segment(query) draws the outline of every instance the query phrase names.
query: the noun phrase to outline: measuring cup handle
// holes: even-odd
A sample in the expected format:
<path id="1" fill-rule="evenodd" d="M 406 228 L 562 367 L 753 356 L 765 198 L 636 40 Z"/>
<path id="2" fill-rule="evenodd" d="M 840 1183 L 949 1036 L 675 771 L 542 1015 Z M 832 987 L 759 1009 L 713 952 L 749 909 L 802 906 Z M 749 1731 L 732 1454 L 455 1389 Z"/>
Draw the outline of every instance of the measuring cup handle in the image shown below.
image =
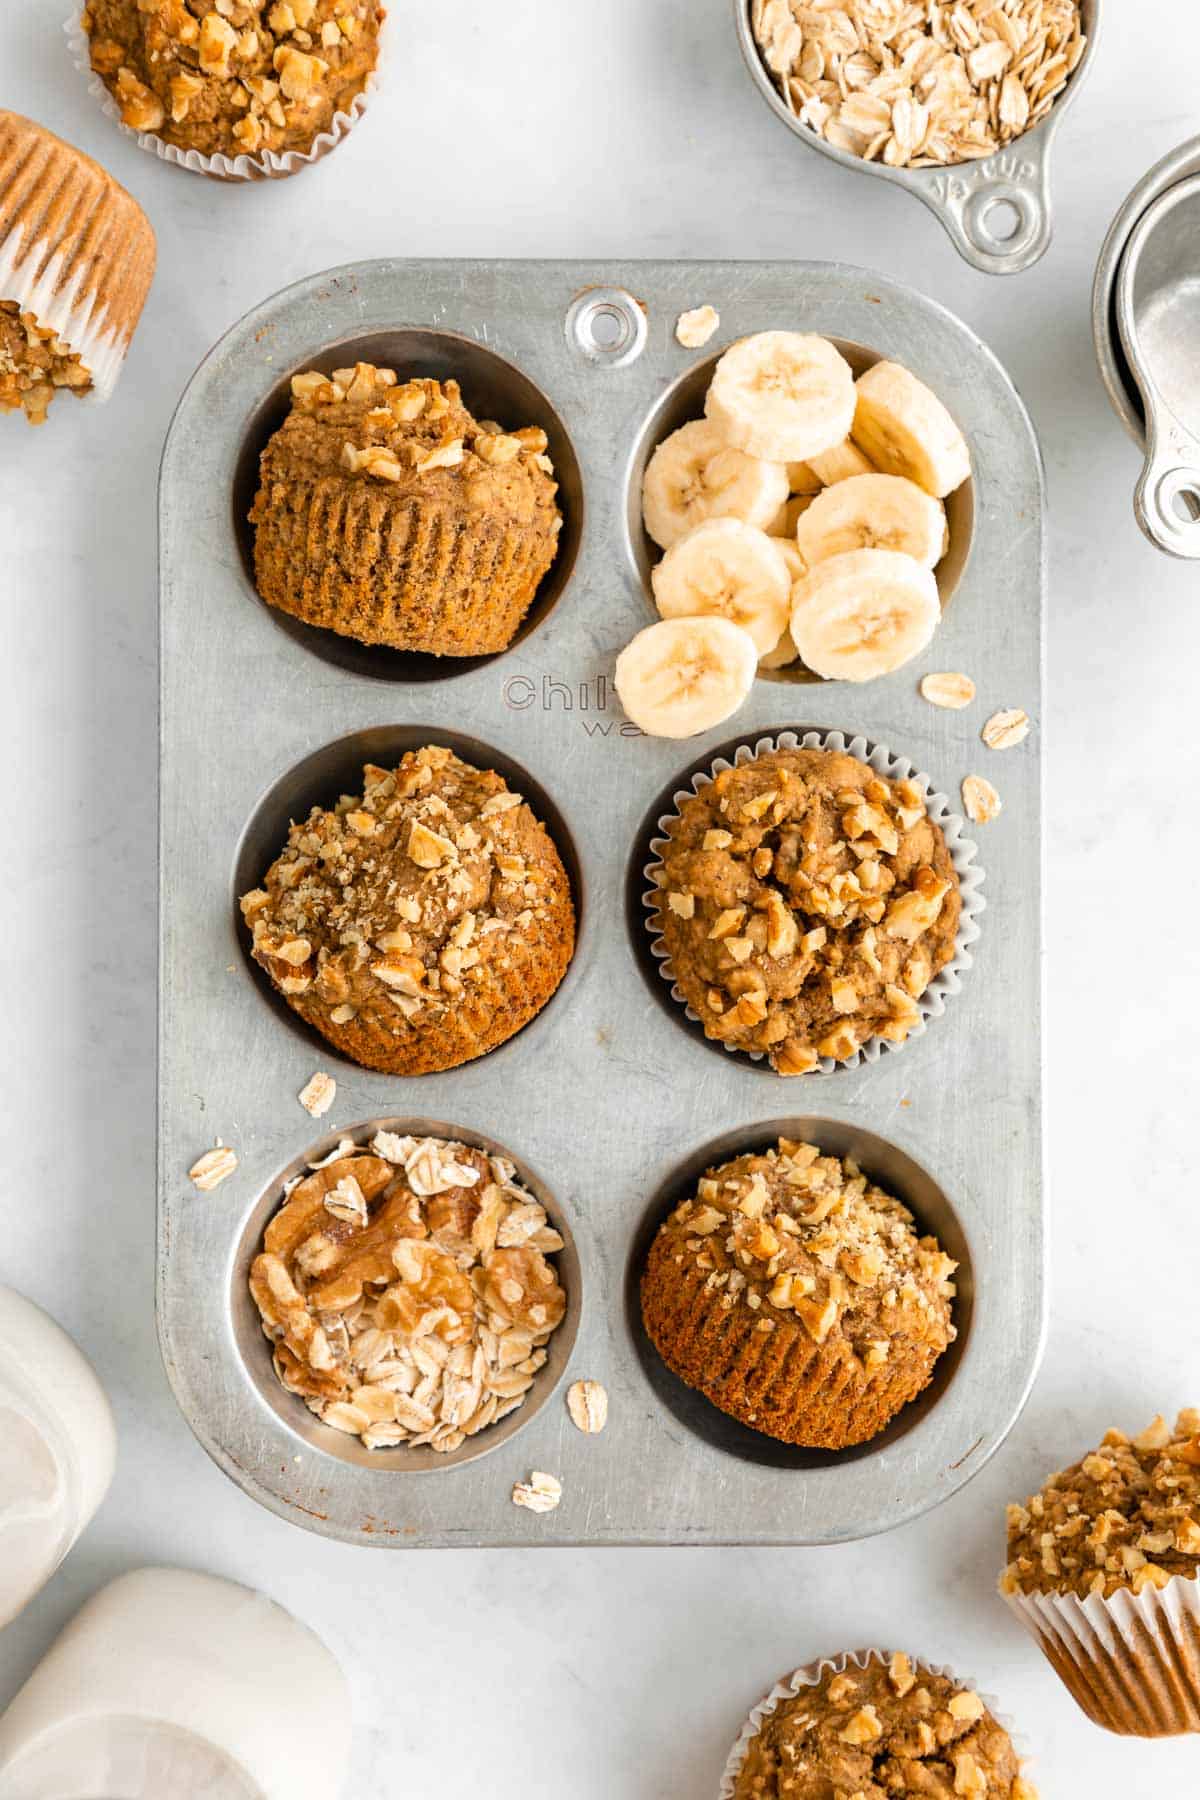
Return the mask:
<path id="1" fill-rule="evenodd" d="M 1158 548 L 1178 558 L 1200 560 L 1200 460 L 1181 458 L 1178 447 L 1169 443 L 1153 446 L 1135 490 L 1134 511 L 1140 528 Z"/>
<path id="2" fill-rule="evenodd" d="M 993 274 L 1013 274 L 1027 269 L 1043 255 L 1051 240 L 1052 226 L 1048 166 L 1051 137 L 1035 131 L 1009 148 L 979 162 L 928 173 L 921 190 L 923 198 L 938 215 L 963 258 L 980 271 Z"/>

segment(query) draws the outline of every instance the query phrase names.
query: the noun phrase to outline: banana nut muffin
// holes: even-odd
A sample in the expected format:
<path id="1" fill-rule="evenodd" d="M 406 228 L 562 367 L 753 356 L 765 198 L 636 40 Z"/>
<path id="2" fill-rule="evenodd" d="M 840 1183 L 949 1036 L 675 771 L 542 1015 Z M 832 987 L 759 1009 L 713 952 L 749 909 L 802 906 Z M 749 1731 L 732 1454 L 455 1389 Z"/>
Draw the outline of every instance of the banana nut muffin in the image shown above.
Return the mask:
<path id="1" fill-rule="evenodd" d="M 534 426 L 507 433 L 493 423 L 478 423 L 464 406 L 456 381 L 398 380 L 394 371 L 362 363 L 329 376 L 311 370 L 292 379 L 292 411 L 261 454 L 261 483 L 249 518 L 255 527 L 255 583 L 265 602 L 304 621 L 371 644 L 454 657 L 507 649 L 555 555 L 561 522 L 545 432 Z"/>
<path id="2" fill-rule="evenodd" d="M 308 151 L 339 113 L 345 114 L 375 68 L 384 9 L 376 0 L 86 0 L 82 16 L 92 67 L 113 96 L 124 125 L 205 157 Z"/>
<path id="3" fill-rule="evenodd" d="M 60 390 L 107 400 L 115 384 L 152 282 L 156 257 L 155 235 L 141 207 L 98 163 L 36 123 L 10 111 L 0 110 L 0 415 L 21 409 L 30 425 L 44 423 L 51 403 Z"/>
<path id="4" fill-rule="evenodd" d="M 645 1331 L 670 1369 L 725 1413 L 771 1437 L 793 1444 L 837 1450 L 872 1438 L 930 1382 L 937 1359 L 957 1335 L 951 1318 L 955 1264 L 930 1235 L 918 1238 L 908 1209 L 870 1182 L 852 1162 L 821 1154 L 816 1146 L 780 1138 L 777 1148 L 712 1168 L 661 1227 L 648 1254 L 640 1288 Z"/>
<path id="5" fill-rule="evenodd" d="M 821 749 L 776 749 L 725 770 L 680 805 L 655 874 L 658 890 L 652 920 L 664 942 L 675 984 L 709 1036 L 739 1050 L 765 1052 L 777 1073 L 795 1076 L 815 1070 L 821 1058 L 848 1059 L 872 1036 L 901 1044 L 921 1016 L 917 1002 L 933 978 L 953 957 L 961 906 L 958 880 L 941 828 L 928 817 L 923 793 L 912 780 L 889 780 L 852 755 Z"/>
<path id="6" fill-rule="evenodd" d="M 364 1147 L 345 1139 L 291 1188 L 268 1226 L 249 1279 L 280 1382 L 331 1427 L 362 1439 L 368 1448 L 427 1444 L 443 1454 L 522 1405 L 548 1355 L 545 1346 L 565 1315 L 566 1297 L 549 1257 L 564 1245 L 540 1204 L 517 1181 L 512 1162 L 462 1143 L 378 1130 Z"/>
<path id="7" fill-rule="evenodd" d="M 441 746 L 406 753 L 395 770 L 366 765 L 361 796 L 344 796 L 333 809 L 317 808 L 289 830 L 287 845 L 258 888 L 242 897 L 241 910 L 252 935 L 252 953 L 293 1009 L 343 1054 L 363 1066 L 400 1076 L 449 1069 L 491 1050 L 522 1028 L 549 1000 L 565 973 L 574 949 L 574 912 L 568 879 L 553 841 L 519 794 L 512 792 L 497 772 L 475 769 Z"/>
<path id="8" fill-rule="evenodd" d="M 1200 1409 L 1184 1409 L 1171 1429 L 1160 1416 L 1136 1439 L 1110 1429 L 1097 1449 L 1049 1480 L 1038 1495 L 1008 1508 L 1008 1564 L 1000 1585 L 1006 1594 L 1097 1594 L 1107 1598 L 1125 1588 L 1138 1595 L 1147 1587 L 1164 1588 L 1176 1575 L 1194 1581 L 1200 1571 Z"/>
<path id="9" fill-rule="evenodd" d="M 1023 1778 L 1011 1738 L 975 1691 L 900 1654 L 873 1652 L 862 1668 L 854 1658 L 838 1659 L 842 1666 L 824 1668 L 814 1685 L 799 1685 L 794 1697 L 780 1699 L 767 1714 L 749 1744 L 733 1785 L 734 1800 L 957 1800 L 1038 1800 L 1034 1788 Z"/>

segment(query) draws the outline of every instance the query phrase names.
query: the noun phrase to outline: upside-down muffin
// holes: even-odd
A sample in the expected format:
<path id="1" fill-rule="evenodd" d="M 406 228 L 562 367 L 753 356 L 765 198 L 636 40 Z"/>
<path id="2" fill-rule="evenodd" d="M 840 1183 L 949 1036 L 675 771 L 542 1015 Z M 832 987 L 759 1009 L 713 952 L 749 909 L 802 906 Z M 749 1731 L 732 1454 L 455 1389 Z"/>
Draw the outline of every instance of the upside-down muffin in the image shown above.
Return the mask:
<path id="1" fill-rule="evenodd" d="M 733 1800 L 967 1800 L 1038 1800 L 1034 1788 L 1023 1777 L 1012 1739 L 975 1690 L 901 1653 L 872 1652 L 838 1658 L 792 1676 L 790 1694 L 768 1701 L 732 1780 Z"/>
<path id="2" fill-rule="evenodd" d="M 260 157 L 264 152 L 309 154 L 316 139 L 349 110 L 376 68 L 384 9 L 376 0 L 86 0 L 82 15 L 91 66 L 112 95 L 123 123 L 134 131 L 152 134 L 178 150 L 206 157 Z"/>
<path id="3" fill-rule="evenodd" d="M 640 1285 L 646 1333 L 669 1368 L 728 1415 L 766 1435 L 799 1446 L 838 1450 L 874 1437 L 930 1382 L 937 1360 L 956 1335 L 952 1317 L 954 1263 L 932 1236 L 918 1236 L 909 1210 L 869 1181 L 852 1162 L 821 1154 L 815 1145 L 780 1139 L 777 1149 L 743 1156 L 707 1172 L 696 1191 L 670 1214 L 652 1242 Z"/>
<path id="4" fill-rule="evenodd" d="M 959 883 L 942 831 L 928 815 L 922 790 L 912 780 L 889 780 L 852 755 L 822 749 L 773 749 L 725 770 L 680 804 L 654 875 L 658 889 L 651 921 L 663 941 L 676 986 L 710 1037 L 738 1050 L 763 1053 L 782 1076 L 809 1073 L 825 1058 L 845 1061 L 873 1036 L 901 1044 L 920 1019 L 919 998 L 953 955 L 961 907 Z"/>
<path id="5" fill-rule="evenodd" d="M 493 423 L 479 424 L 463 404 L 457 381 L 399 380 L 394 371 L 361 363 L 328 376 L 312 370 L 293 378 L 291 411 L 262 452 L 260 486 L 252 508 L 256 586 L 266 603 L 311 624 L 366 643 L 451 657 L 493 653 L 508 648 L 555 556 L 562 522 L 545 432 L 536 426 L 508 432 Z"/>
<path id="6" fill-rule="evenodd" d="M 395 769 L 365 766 L 362 795 L 344 796 L 333 809 L 318 807 L 290 829 L 286 846 L 259 886 L 240 900 L 255 958 L 293 1009 L 344 1055 L 362 1066 L 398 1075 L 414 1075 L 452 1068 L 497 1046 L 523 1027 L 549 1000 L 566 972 L 574 947 L 574 911 L 568 877 L 548 831 L 498 773 L 466 765 L 444 746 L 407 752 Z"/>
<path id="7" fill-rule="evenodd" d="M 332 1428 L 361 1438 L 369 1449 L 427 1445 L 444 1454 L 522 1405 L 547 1357 L 546 1344 L 565 1316 L 566 1297 L 550 1258 L 564 1243 L 507 1159 L 459 1142 L 379 1131 L 362 1147 L 346 1139 L 291 1188 L 267 1227 L 249 1280 L 280 1382 Z"/>

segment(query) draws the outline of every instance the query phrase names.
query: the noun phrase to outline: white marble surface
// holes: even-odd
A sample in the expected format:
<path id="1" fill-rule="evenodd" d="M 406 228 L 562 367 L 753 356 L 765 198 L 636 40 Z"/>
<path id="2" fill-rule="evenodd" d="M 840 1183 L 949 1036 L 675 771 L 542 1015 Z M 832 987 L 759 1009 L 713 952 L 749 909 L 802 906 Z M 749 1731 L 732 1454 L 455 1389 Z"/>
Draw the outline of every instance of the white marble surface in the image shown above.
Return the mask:
<path id="1" fill-rule="evenodd" d="M 1116 1421 L 1137 1429 L 1157 1409 L 1200 1400 L 1191 1114 L 1197 1084 L 1193 697 L 1200 642 L 1197 572 L 1160 556 L 1138 535 L 1129 505 L 1138 459 L 1110 411 L 1093 363 L 1087 312 L 1093 263 L 1110 216 L 1148 164 L 1198 128 L 1190 0 L 1110 0 L 1102 56 L 1058 140 L 1056 241 L 1040 267 L 1010 282 L 973 274 L 916 202 L 801 151 L 768 115 L 741 69 L 724 0 L 399 0 L 389 86 L 349 144 L 302 180 L 239 190 L 205 183 L 147 157 L 101 118 L 66 56 L 55 0 L 8 0 L 0 9 L 0 97 L 100 157 L 143 201 L 159 233 L 160 271 L 128 371 L 109 409 L 56 415 L 44 432 L 0 424 L 2 764 L 8 791 L 6 877 L 0 886 L 5 1144 L 0 1274 L 53 1310 L 93 1356 L 118 1409 L 122 1454 L 113 1494 L 61 1573 L 0 1641 L 0 1707 L 88 1592 L 134 1563 L 178 1562 L 258 1584 L 314 1625 L 346 1664 L 360 1720 L 348 1794 L 704 1800 L 746 1708 L 782 1669 L 841 1646 L 898 1640 L 974 1675 L 1021 1723 L 1047 1800 L 1119 1800 L 1194 1789 L 1200 1762 L 1196 1743 L 1130 1745 L 1089 1726 L 994 1597 L 1003 1504 Z M 155 1346 L 151 1292 L 154 1198 L 155 475 L 163 432 L 186 377 L 217 335 L 269 291 L 317 268 L 382 253 L 612 257 L 825 257 L 873 265 L 923 288 L 974 325 L 1010 367 L 1043 436 L 1050 490 L 1048 793 L 1049 1184 L 1055 1236 L 1052 1320 L 1044 1368 L 1024 1420 L 982 1477 L 936 1515 L 882 1540 L 831 1551 L 381 1555 L 304 1536 L 253 1506 L 204 1458 L 169 1396 Z"/>

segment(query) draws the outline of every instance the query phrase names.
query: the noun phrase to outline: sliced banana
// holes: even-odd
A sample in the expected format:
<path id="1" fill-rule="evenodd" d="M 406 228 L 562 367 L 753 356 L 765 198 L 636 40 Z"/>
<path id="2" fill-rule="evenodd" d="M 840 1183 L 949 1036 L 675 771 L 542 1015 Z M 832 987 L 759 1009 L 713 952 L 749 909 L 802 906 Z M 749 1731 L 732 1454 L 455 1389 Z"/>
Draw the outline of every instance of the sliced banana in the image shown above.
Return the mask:
<path id="1" fill-rule="evenodd" d="M 793 585 L 807 573 L 807 565 L 801 556 L 794 536 L 784 537 L 772 534 L 772 540 L 777 546 L 784 559 L 790 579 Z"/>
<path id="2" fill-rule="evenodd" d="M 729 444 L 754 456 L 786 463 L 806 460 L 841 443 L 850 432 L 855 406 L 853 375 L 848 365 L 830 341 L 816 335 L 769 330 L 741 340 L 729 348 L 719 360 L 705 402 L 705 412 Z"/>
<path id="3" fill-rule="evenodd" d="M 906 554 L 884 549 L 864 549 L 833 556 L 815 565 L 794 588 L 790 629 L 801 658 L 810 669 L 826 678 L 862 682 L 890 673 L 919 653 L 930 641 L 940 617 L 937 585 L 931 570 Z"/>
<path id="4" fill-rule="evenodd" d="M 817 493 L 824 484 L 808 461 L 794 461 L 786 464 L 790 493 L 794 495 L 811 495 Z"/>
<path id="5" fill-rule="evenodd" d="M 812 504 L 816 496 L 810 495 L 794 495 L 788 499 L 765 529 L 772 538 L 781 539 L 790 539 L 794 538 L 799 520 Z"/>
<path id="6" fill-rule="evenodd" d="M 758 666 L 761 671 L 775 670 L 789 665 L 797 661 L 799 653 L 789 628 L 784 631 L 774 649 L 758 659 Z"/>
<path id="7" fill-rule="evenodd" d="M 750 693 L 757 667 L 757 652 L 750 634 L 721 616 L 664 619 L 642 630 L 620 654 L 615 667 L 615 688 L 627 717 L 649 735 L 681 739 L 712 728 L 732 715 Z"/>
<path id="8" fill-rule="evenodd" d="M 971 474 L 970 457 L 966 441 L 944 405 L 926 385 L 899 364 L 881 361 L 858 378 L 852 434 L 855 443 L 881 471 L 909 478 L 931 495 L 941 499 L 961 485 Z"/>
<path id="9" fill-rule="evenodd" d="M 645 529 L 656 544 L 666 549 L 708 518 L 731 516 L 765 529 L 785 503 L 789 492 L 787 466 L 751 457 L 729 445 L 709 420 L 687 422 L 657 446 L 644 473 L 642 498 Z"/>
<path id="10" fill-rule="evenodd" d="M 800 555 L 809 568 L 833 556 L 866 547 L 899 551 L 932 569 L 942 558 L 949 537 L 943 504 L 906 478 L 882 474 L 868 474 L 845 479 L 816 496 L 797 522 L 795 534 Z"/>
<path id="11" fill-rule="evenodd" d="M 652 587 L 658 610 L 664 618 L 720 615 L 750 633 L 759 655 L 772 650 L 788 622 L 792 583 L 787 564 L 776 542 L 757 528 L 729 518 L 706 521 L 675 543 L 652 572 Z"/>
<path id="12" fill-rule="evenodd" d="M 875 472 L 875 467 L 851 439 L 847 438 L 844 442 L 809 459 L 808 465 L 823 485 L 829 486 L 859 475 Z"/>

